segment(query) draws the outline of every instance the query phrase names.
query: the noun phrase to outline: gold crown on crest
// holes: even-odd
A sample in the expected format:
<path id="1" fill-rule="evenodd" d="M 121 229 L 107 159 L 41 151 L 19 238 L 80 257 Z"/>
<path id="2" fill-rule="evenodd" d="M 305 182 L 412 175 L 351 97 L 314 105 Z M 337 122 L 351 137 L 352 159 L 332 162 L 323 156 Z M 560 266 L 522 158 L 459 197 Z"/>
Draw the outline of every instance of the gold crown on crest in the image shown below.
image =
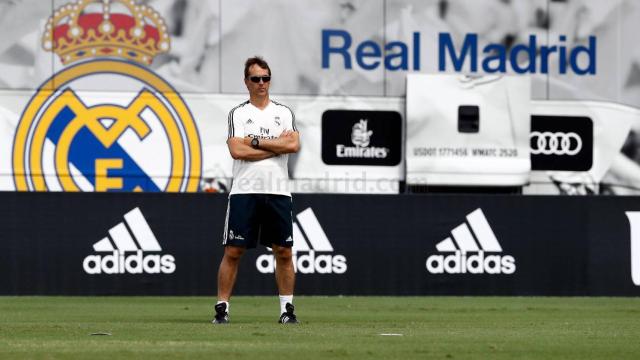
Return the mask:
<path id="1" fill-rule="evenodd" d="M 134 0 L 76 0 L 57 9 L 52 16 L 48 19 L 42 41 L 43 48 L 48 51 L 53 51 L 58 54 L 63 64 L 68 64 L 82 59 L 94 57 L 119 57 L 145 64 L 150 65 L 156 55 L 169 51 L 170 47 L 170 41 L 164 21 L 160 15 L 153 9 L 145 5 L 137 5 Z"/>

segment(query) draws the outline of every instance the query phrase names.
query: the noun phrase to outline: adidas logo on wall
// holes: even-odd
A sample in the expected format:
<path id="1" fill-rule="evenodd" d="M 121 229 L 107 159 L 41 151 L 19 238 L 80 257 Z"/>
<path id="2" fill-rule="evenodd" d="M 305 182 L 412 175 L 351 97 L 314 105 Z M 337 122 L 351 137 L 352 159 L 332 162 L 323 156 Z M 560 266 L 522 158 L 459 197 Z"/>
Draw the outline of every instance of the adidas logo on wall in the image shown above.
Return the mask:
<path id="1" fill-rule="evenodd" d="M 162 251 L 161 247 L 140 209 L 137 207 L 124 215 L 124 221 L 114 226 L 108 231 L 109 236 L 102 239 L 93 245 L 94 252 L 106 254 L 104 255 L 88 255 L 83 262 L 83 267 L 86 273 L 91 274 L 155 274 L 160 273 L 169 274 L 174 272 L 176 268 L 174 256 L 167 254 L 144 254 L 149 252 L 156 253 Z"/>
<path id="2" fill-rule="evenodd" d="M 333 255 L 334 249 L 311 208 L 307 208 L 296 216 L 297 221 L 293 225 L 293 260 L 295 271 L 304 274 L 316 273 L 325 274 L 333 273 L 338 274 L 344 274 L 347 270 L 347 261 L 345 255 Z M 263 254 L 258 257 L 256 261 L 256 266 L 259 272 L 264 273 L 273 273 L 275 269 L 275 260 L 273 254 Z"/>
<path id="3" fill-rule="evenodd" d="M 640 286 L 640 212 L 636 211 L 629 211 L 625 212 L 630 224 L 630 238 L 631 242 L 630 246 L 631 258 L 631 277 L 632 281 L 636 286 Z"/>
<path id="4" fill-rule="evenodd" d="M 440 274 L 444 273 L 453 274 L 512 274 L 516 271 L 515 258 L 510 255 L 500 255 L 503 251 L 482 210 L 478 208 L 466 216 L 467 222 L 458 226 L 451 231 L 453 239 L 449 237 L 435 245 L 439 253 L 452 253 L 448 255 L 430 255 L 426 262 L 426 269 L 433 274 Z"/>

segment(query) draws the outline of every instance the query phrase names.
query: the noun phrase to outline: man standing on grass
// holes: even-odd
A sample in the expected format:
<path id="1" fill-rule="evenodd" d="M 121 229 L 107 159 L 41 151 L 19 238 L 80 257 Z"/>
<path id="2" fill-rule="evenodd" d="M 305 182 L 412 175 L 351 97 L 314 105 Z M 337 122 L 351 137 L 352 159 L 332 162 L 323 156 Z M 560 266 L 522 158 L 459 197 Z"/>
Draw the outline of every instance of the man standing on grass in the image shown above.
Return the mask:
<path id="1" fill-rule="evenodd" d="M 258 243 L 272 248 L 276 261 L 275 275 L 280 299 L 280 323 L 297 323 L 293 302 L 293 295 L 295 276 L 292 258 L 292 200 L 288 185 L 287 154 L 298 152 L 300 145 L 293 112 L 288 107 L 269 99 L 269 90 L 271 71 L 266 61 L 256 55 L 245 62 L 244 79 L 250 98 L 232 109 L 228 117 L 229 124 L 228 147 L 233 159 L 233 182 L 229 197 L 223 240 L 224 254 L 218 273 L 218 301 L 215 307 L 214 325 L 229 323 L 229 301 L 235 281 L 240 260 L 246 249 L 255 248 Z"/>

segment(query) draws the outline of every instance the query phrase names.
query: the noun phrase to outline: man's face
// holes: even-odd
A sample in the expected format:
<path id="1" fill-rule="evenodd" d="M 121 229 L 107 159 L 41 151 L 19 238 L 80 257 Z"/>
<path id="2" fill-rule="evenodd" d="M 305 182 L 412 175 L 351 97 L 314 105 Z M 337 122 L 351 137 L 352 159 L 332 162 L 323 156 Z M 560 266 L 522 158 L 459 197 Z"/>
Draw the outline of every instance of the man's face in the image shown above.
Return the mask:
<path id="1" fill-rule="evenodd" d="M 259 65 L 253 64 L 249 69 L 249 76 L 245 79 L 245 83 L 249 92 L 251 96 L 267 96 L 269 89 L 270 81 L 264 81 L 263 77 L 269 77 L 269 71 L 258 66 Z M 261 78 L 259 80 L 255 77 Z M 258 82 L 254 82 L 256 79 Z"/>

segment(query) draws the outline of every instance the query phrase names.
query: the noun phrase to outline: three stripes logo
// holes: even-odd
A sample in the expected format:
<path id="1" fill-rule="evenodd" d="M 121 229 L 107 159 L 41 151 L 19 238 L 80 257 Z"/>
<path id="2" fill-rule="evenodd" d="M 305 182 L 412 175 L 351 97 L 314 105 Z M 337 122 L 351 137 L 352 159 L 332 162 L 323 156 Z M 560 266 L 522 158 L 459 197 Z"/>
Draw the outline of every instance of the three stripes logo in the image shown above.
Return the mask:
<path id="1" fill-rule="evenodd" d="M 83 262 L 83 267 L 86 273 L 91 274 L 156 274 L 160 273 L 167 274 L 173 273 L 176 269 L 174 256 L 167 254 L 150 254 L 144 255 L 145 253 L 162 251 L 161 247 L 140 209 L 137 207 L 124 215 L 124 221 L 114 226 L 108 231 L 109 236 L 102 239 L 93 245 L 94 251 L 105 255 L 88 255 Z"/>
<path id="2" fill-rule="evenodd" d="M 315 273 L 324 274 L 344 274 L 347 270 L 347 258 L 343 255 L 333 255 L 334 249 L 311 208 L 307 208 L 296 216 L 297 221 L 293 225 L 293 260 L 295 271 L 305 274 Z M 263 254 L 256 259 L 256 266 L 259 272 L 264 273 L 273 273 L 275 269 L 275 260 L 273 254 Z"/>
<path id="3" fill-rule="evenodd" d="M 631 257 L 631 275 L 633 283 L 637 286 L 640 286 L 640 212 L 636 211 L 627 211 L 626 215 L 630 223 Z"/>
<path id="4" fill-rule="evenodd" d="M 440 274 L 444 273 L 453 274 L 512 274 L 516 271 L 515 258 L 509 255 L 500 255 L 503 251 L 482 210 L 478 208 L 466 216 L 467 222 L 461 224 L 451 231 L 453 239 L 449 237 L 435 245 L 439 253 L 452 253 L 448 255 L 431 255 L 426 261 L 426 269 L 433 274 Z"/>

